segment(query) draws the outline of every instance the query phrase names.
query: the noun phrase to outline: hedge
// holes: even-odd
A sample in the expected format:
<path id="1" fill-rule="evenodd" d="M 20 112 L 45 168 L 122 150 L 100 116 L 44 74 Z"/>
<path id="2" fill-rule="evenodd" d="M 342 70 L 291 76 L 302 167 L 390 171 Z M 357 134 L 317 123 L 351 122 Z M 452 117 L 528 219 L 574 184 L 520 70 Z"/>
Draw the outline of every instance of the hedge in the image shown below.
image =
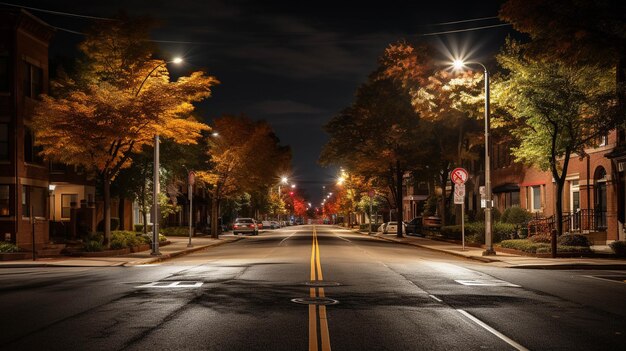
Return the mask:
<path id="1" fill-rule="evenodd" d="M 167 236 L 189 236 L 189 227 L 187 226 L 178 226 L 174 227 L 160 228 L 160 233 Z"/>
<path id="2" fill-rule="evenodd" d="M 17 252 L 19 251 L 19 247 L 11 243 L 7 242 L 0 242 L 0 253 L 10 253 Z"/>
<path id="3" fill-rule="evenodd" d="M 495 243 L 515 237 L 516 228 L 513 224 L 497 222 L 492 226 L 493 242 Z M 466 240 L 472 238 L 467 242 L 478 243 L 484 243 L 484 238 L 485 228 L 483 222 L 471 222 L 465 224 L 465 234 Z M 446 239 L 461 240 L 461 234 L 462 230 L 460 225 L 453 225 L 451 226 L 443 226 L 440 230 L 441 235 Z"/>
<path id="4" fill-rule="evenodd" d="M 141 245 L 143 244 L 150 243 L 150 239 L 146 236 L 137 233 L 132 231 L 113 231 L 111 234 L 111 249 L 117 249 L 128 248 Z"/>
<path id="5" fill-rule="evenodd" d="M 504 248 L 515 249 L 521 251 L 532 253 L 551 253 L 551 248 L 550 244 L 544 243 L 539 243 L 526 239 L 515 239 L 513 240 L 505 240 L 499 243 L 500 247 Z M 579 246 L 557 245 L 557 253 L 590 253 L 592 252 L 590 248 L 585 246 Z"/>

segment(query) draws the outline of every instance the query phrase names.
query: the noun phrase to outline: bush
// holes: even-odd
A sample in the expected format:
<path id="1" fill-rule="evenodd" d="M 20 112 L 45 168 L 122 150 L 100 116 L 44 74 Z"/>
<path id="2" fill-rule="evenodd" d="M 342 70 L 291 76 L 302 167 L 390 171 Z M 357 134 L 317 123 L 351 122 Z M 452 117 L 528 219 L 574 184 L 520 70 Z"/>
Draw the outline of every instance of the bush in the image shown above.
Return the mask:
<path id="1" fill-rule="evenodd" d="M 11 243 L 7 242 L 0 242 L 0 253 L 8 253 L 17 252 L 19 251 L 19 247 Z"/>
<path id="2" fill-rule="evenodd" d="M 506 223 L 495 223 L 492 227 L 492 232 L 493 242 L 496 243 L 514 237 L 515 231 L 514 225 Z M 471 222 L 465 224 L 465 234 L 466 240 L 471 236 L 474 243 L 484 243 L 484 236 L 485 230 L 484 223 L 480 222 Z M 441 228 L 440 232 L 443 237 L 447 239 L 461 240 L 461 225 L 453 225 L 451 226 L 445 226 Z"/>
<path id="3" fill-rule="evenodd" d="M 160 234 L 162 234 L 168 236 L 189 236 L 189 228 L 187 227 L 177 226 L 179 227 L 174 227 L 160 228 Z"/>
<path id="4" fill-rule="evenodd" d="M 501 213 L 498 209 L 497 207 L 492 207 L 491 210 L 492 220 L 495 222 L 500 221 L 501 217 Z M 475 220 L 478 221 L 484 222 L 485 216 L 484 209 L 482 208 L 477 210 L 475 216 Z"/>
<path id="5" fill-rule="evenodd" d="M 144 236 L 135 232 L 129 231 L 114 231 L 112 233 L 111 244 L 111 248 L 116 249 L 124 248 L 128 247 L 129 248 L 140 245 L 145 243 L 145 239 L 143 239 Z"/>
<path id="6" fill-rule="evenodd" d="M 512 224 L 520 226 L 528 222 L 532 218 L 532 214 L 528 211 L 518 206 L 513 206 L 506 209 L 502 215 L 501 220 L 503 222 Z"/>
<path id="7" fill-rule="evenodd" d="M 114 231 L 119 229 L 120 219 L 115 217 L 111 217 L 110 224 L 111 222 L 111 231 Z M 104 232 L 104 220 L 102 220 L 98 223 L 97 227 L 97 231 L 100 232 Z"/>
<path id="8" fill-rule="evenodd" d="M 93 241 L 87 241 L 84 245 L 83 249 L 87 252 L 96 252 L 103 251 L 103 246 L 101 242 L 95 241 L 91 240 Z"/>
<path id="9" fill-rule="evenodd" d="M 134 226 L 133 227 L 135 232 L 143 232 L 144 226 L 143 224 L 134 224 Z M 147 232 L 151 232 L 152 230 L 152 225 L 149 224 L 147 227 Z"/>
<path id="10" fill-rule="evenodd" d="M 527 239 L 515 239 L 511 240 L 505 240 L 499 243 L 500 247 L 519 250 L 524 252 L 535 253 L 541 248 L 548 247 L 549 249 L 549 245 L 542 243 L 537 243 Z"/>
<path id="11" fill-rule="evenodd" d="M 88 234 L 85 241 L 95 241 L 100 243 L 101 244 L 103 243 L 104 239 L 104 234 L 100 232 L 93 232 Z"/>
<path id="12" fill-rule="evenodd" d="M 626 241 L 615 241 L 609 244 L 609 245 L 613 251 L 616 255 L 622 257 L 626 257 Z"/>
<path id="13" fill-rule="evenodd" d="M 592 251 L 590 248 L 581 246 L 557 246 L 557 253 L 591 253 Z M 537 250 L 537 253 L 551 253 L 551 247 L 549 246 L 545 246 Z"/>
<path id="14" fill-rule="evenodd" d="M 568 234 L 558 237 L 557 242 L 558 245 L 567 246 L 589 247 L 591 244 L 587 237 L 583 235 L 579 234 Z"/>
<path id="15" fill-rule="evenodd" d="M 548 233 L 539 233 L 541 234 L 537 234 L 530 237 L 529 240 L 535 243 L 551 243 L 551 235 Z"/>
<path id="16" fill-rule="evenodd" d="M 551 253 L 551 246 L 546 243 L 541 243 L 533 242 L 527 239 L 516 239 L 514 240 L 505 240 L 500 243 L 500 247 L 514 249 L 526 252 L 533 253 Z M 590 247 L 578 246 L 574 246 L 560 245 L 556 247 L 558 253 L 591 253 Z"/>

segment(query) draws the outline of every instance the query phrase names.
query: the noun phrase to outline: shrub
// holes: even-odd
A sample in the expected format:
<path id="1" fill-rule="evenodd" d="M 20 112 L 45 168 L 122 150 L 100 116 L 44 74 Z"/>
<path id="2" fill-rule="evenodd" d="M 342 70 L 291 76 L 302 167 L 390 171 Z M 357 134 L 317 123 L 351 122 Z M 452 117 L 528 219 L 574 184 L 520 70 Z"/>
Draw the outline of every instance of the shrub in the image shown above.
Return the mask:
<path id="1" fill-rule="evenodd" d="M 120 219 L 115 217 L 111 217 L 110 221 L 111 225 L 111 231 L 113 231 L 118 230 L 120 222 Z M 97 231 L 100 232 L 104 232 L 104 220 L 102 220 L 98 223 L 97 227 Z"/>
<path id="2" fill-rule="evenodd" d="M 499 243 L 500 247 L 505 248 L 509 248 L 531 253 L 536 253 L 540 248 L 547 247 L 549 248 L 549 245 L 542 243 L 535 243 L 530 240 L 526 239 L 515 239 L 511 240 L 505 240 Z"/>
<path id="3" fill-rule="evenodd" d="M 514 224 L 498 222 L 493 224 L 492 228 L 493 242 L 496 243 L 500 242 L 504 240 L 512 239 L 516 237 L 516 228 Z"/>
<path id="4" fill-rule="evenodd" d="M 590 248 L 589 247 L 579 246 L 557 246 L 557 253 L 590 253 L 592 252 Z M 551 253 L 551 248 L 548 244 L 546 246 L 539 248 L 536 253 Z"/>
<path id="5" fill-rule="evenodd" d="M 506 209 L 502 215 L 501 220 L 503 222 L 512 224 L 520 226 L 528 222 L 532 218 L 532 214 L 528 211 L 518 206 L 513 206 Z"/>
<path id="6" fill-rule="evenodd" d="M 179 227 L 173 227 L 161 228 L 159 233 L 168 236 L 189 236 L 189 228 L 187 227 L 177 226 Z"/>
<path id="7" fill-rule="evenodd" d="M 591 244 L 587 237 L 583 235 L 579 234 L 567 234 L 560 236 L 557 240 L 557 244 L 559 245 L 566 246 L 570 246 L 589 247 Z"/>
<path id="8" fill-rule="evenodd" d="M 609 245 L 613 251 L 616 255 L 622 257 L 626 257 L 626 241 L 615 241 L 609 244 Z"/>
<path id="9" fill-rule="evenodd" d="M 85 241 L 95 241 L 100 243 L 101 245 L 103 242 L 104 238 L 104 234 L 99 232 L 93 232 L 88 234 Z"/>
<path id="10" fill-rule="evenodd" d="M 83 249 L 87 252 L 96 252 L 103 251 L 103 246 L 101 242 L 90 240 L 92 241 L 87 241 L 84 245 Z"/>
<path id="11" fill-rule="evenodd" d="M 145 243 L 144 236 L 135 232 L 129 231 L 112 231 L 111 247 L 116 249 L 121 248 L 131 247 L 138 246 Z"/>
<path id="12" fill-rule="evenodd" d="M 19 251 L 19 247 L 11 243 L 7 242 L 0 242 L 0 253 L 8 253 L 17 252 Z"/>
<path id="13" fill-rule="evenodd" d="M 501 212 L 496 207 L 492 207 L 491 210 L 492 220 L 495 222 L 500 221 L 501 216 Z M 475 220 L 484 222 L 485 217 L 484 210 L 482 207 L 481 209 L 477 210 L 475 216 Z"/>
<path id="14" fill-rule="evenodd" d="M 515 229 L 514 225 L 506 223 L 495 223 L 492 227 L 493 242 L 495 243 L 514 237 Z M 480 222 L 471 222 L 465 224 L 465 235 L 466 239 L 469 237 L 473 237 L 474 243 L 484 243 L 484 236 L 485 230 L 484 223 Z M 445 226 L 441 228 L 440 232 L 443 237 L 447 239 L 461 240 L 461 225 L 453 225 L 451 226 Z"/>
<path id="15" fill-rule="evenodd" d="M 529 236 L 529 240 L 535 243 L 551 243 L 551 235 L 548 233 L 541 233 L 539 234 L 534 235 L 530 237 Z"/>

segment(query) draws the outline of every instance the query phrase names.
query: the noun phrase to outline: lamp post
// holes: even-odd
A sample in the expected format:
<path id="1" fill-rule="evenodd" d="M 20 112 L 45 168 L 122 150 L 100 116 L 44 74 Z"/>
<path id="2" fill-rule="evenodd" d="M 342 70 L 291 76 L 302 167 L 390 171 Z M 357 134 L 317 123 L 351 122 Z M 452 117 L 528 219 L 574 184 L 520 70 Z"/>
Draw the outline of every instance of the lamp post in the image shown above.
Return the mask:
<path id="1" fill-rule="evenodd" d="M 454 61 L 454 68 L 461 69 L 465 66 L 471 64 L 475 64 L 481 66 L 484 71 L 485 97 L 485 109 L 484 126 L 485 148 L 485 194 L 486 198 L 485 211 L 485 242 L 486 248 L 482 255 L 484 256 L 495 255 L 496 253 L 493 247 L 491 212 L 492 204 L 492 193 L 490 175 L 489 137 L 490 124 L 489 113 L 490 108 L 489 101 L 490 96 L 489 89 L 489 72 L 484 64 L 477 62 L 464 62 L 458 59 Z"/>
<path id="2" fill-rule="evenodd" d="M 152 250 L 151 255 L 160 255 L 159 248 L 158 234 L 159 208 L 159 204 L 158 195 L 160 192 L 159 167 L 160 169 L 159 161 L 160 157 L 159 148 L 159 134 L 155 132 L 154 139 L 154 157 L 153 180 L 153 208 L 152 215 L 153 227 Z M 173 60 L 161 63 L 155 66 L 145 77 L 139 87 L 135 95 L 138 96 L 147 80 L 152 74 L 155 71 L 160 67 L 172 63 L 179 64 L 183 62 L 182 58 L 174 58 Z"/>

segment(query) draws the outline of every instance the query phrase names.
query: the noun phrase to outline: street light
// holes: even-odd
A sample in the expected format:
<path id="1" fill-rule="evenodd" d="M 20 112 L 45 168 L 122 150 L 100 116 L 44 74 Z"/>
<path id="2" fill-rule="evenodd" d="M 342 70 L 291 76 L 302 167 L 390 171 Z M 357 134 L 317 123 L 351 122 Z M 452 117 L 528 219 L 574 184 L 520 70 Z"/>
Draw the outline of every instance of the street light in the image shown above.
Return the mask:
<path id="1" fill-rule="evenodd" d="M 454 68 L 458 70 L 463 68 L 467 65 L 473 64 L 481 66 L 484 71 L 485 93 L 485 110 L 484 125 L 485 147 L 485 195 L 486 199 L 485 212 L 485 242 L 486 248 L 482 256 L 495 255 L 496 253 L 493 248 L 491 216 L 492 200 L 492 193 L 490 177 L 489 137 L 490 124 L 489 117 L 489 100 L 490 96 L 489 89 L 489 73 L 486 67 L 482 63 L 476 62 L 465 62 L 460 59 L 456 59 L 453 63 Z"/>
<path id="2" fill-rule="evenodd" d="M 158 232 L 159 205 L 158 194 L 160 193 L 159 164 L 160 157 L 159 150 L 159 135 L 157 131 L 154 136 L 154 143 L 155 141 L 154 151 L 153 186 L 153 210 L 152 212 L 154 216 L 153 220 L 153 242 L 151 255 L 160 255 L 158 240 Z M 177 57 L 170 61 L 163 62 L 155 66 L 145 77 L 139 87 L 135 95 L 138 96 L 142 89 L 145 83 L 152 74 L 155 71 L 160 67 L 172 63 L 179 64 L 183 62 L 183 58 Z"/>

